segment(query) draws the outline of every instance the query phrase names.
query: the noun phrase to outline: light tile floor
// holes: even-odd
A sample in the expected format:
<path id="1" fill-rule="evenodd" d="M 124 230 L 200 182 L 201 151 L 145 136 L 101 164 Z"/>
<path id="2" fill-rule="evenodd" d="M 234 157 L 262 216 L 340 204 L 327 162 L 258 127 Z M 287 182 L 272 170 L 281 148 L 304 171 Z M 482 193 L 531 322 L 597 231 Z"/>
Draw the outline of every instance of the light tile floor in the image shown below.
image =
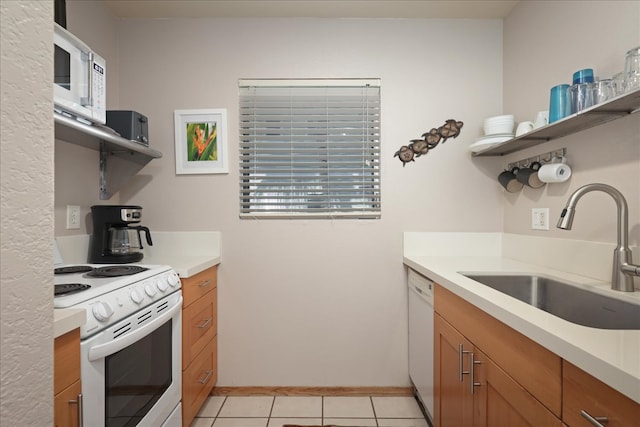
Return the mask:
<path id="1" fill-rule="evenodd" d="M 281 427 L 285 424 L 354 426 L 363 427 L 429 427 L 414 397 L 385 397 L 287 396 L 211 396 L 207 400 L 194 420 L 190 427 Z"/>

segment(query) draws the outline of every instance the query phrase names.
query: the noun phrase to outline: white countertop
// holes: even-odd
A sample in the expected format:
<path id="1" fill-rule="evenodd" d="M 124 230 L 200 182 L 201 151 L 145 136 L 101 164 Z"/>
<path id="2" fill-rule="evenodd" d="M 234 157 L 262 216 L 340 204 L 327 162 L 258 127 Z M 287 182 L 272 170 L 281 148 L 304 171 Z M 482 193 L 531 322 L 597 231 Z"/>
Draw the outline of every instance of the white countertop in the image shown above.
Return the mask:
<path id="1" fill-rule="evenodd" d="M 144 263 L 167 265 L 171 266 L 181 278 L 188 278 L 221 262 L 221 236 L 219 232 L 157 232 L 153 234 L 154 246 L 146 246 L 144 251 Z"/>
<path id="2" fill-rule="evenodd" d="M 81 326 L 86 322 L 86 311 L 83 309 L 78 309 L 71 308 L 67 309 L 54 309 L 54 339 Z"/>
<path id="3" fill-rule="evenodd" d="M 144 257 L 140 264 L 166 265 L 171 266 L 181 278 L 187 278 L 221 262 L 221 233 L 213 231 L 154 232 L 152 233 L 154 245 L 145 245 L 143 251 Z M 60 236 L 56 238 L 60 254 L 65 264 L 86 263 L 90 239 L 90 235 L 75 235 L 71 236 Z"/>
<path id="4" fill-rule="evenodd" d="M 181 278 L 187 278 L 192 276 L 213 266 L 220 264 L 220 256 L 209 256 L 205 255 L 201 256 L 177 255 L 168 255 L 167 257 L 162 259 L 161 262 L 154 262 L 157 261 L 161 261 L 159 259 L 151 263 L 156 264 L 170 265 Z"/>
<path id="5" fill-rule="evenodd" d="M 626 300 L 636 300 L 640 305 L 640 292 L 623 293 L 610 290 L 608 284 L 597 280 L 499 256 L 438 256 L 405 254 L 404 259 L 405 264 L 471 303 L 575 365 L 637 402 L 640 403 L 640 330 L 609 330 L 586 327 L 566 321 L 463 276 L 460 272 L 508 272 L 531 273 L 555 277 L 586 286 L 593 291 Z"/>

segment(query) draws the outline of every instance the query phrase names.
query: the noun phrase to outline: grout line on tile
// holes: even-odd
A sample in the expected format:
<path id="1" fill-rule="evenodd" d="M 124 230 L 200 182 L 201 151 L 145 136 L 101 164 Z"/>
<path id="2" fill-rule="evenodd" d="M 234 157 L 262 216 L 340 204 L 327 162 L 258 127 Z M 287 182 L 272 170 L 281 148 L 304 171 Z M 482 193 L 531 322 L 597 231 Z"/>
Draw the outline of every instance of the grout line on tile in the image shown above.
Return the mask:
<path id="1" fill-rule="evenodd" d="M 215 422 L 215 421 L 218 417 L 220 414 L 224 405 L 225 404 L 228 397 L 226 396 L 225 396 L 222 403 L 220 407 L 215 415 L 214 420 L 214 424 Z"/>
<path id="2" fill-rule="evenodd" d="M 267 427 L 269 423 L 273 410 L 275 403 L 275 396 L 273 396 L 271 406 L 267 419 Z"/>
<path id="3" fill-rule="evenodd" d="M 376 426 L 379 426 L 378 420 L 375 408 L 373 401 L 372 396 L 369 396 L 369 398 L 371 405 L 374 417 L 376 424 Z"/>

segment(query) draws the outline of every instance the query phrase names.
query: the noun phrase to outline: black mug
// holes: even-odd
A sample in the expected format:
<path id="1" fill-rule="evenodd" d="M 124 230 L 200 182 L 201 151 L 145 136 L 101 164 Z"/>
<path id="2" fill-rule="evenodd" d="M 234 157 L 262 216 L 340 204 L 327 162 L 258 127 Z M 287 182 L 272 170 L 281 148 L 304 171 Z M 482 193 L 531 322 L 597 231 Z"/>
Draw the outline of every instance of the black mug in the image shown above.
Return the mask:
<path id="1" fill-rule="evenodd" d="M 498 176 L 498 180 L 503 187 L 507 192 L 514 193 L 521 190 L 523 188 L 523 184 L 516 178 L 519 168 L 515 167 L 510 170 L 505 170 Z"/>
<path id="2" fill-rule="evenodd" d="M 516 177 L 519 182 L 532 188 L 540 188 L 546 184 L 540 180 L 538 176 L 538 171 L 542 164 L 538 162 L 534 162 L 526 168 L 520 169 L 516 172 Z"/>

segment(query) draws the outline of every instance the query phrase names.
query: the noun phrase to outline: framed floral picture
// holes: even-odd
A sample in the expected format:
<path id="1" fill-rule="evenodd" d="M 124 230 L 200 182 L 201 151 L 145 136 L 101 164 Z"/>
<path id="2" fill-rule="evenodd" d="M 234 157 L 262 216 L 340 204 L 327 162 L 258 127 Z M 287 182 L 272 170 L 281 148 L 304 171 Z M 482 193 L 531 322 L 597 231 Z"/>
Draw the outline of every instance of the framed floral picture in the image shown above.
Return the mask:
<path id="1" fill-rule="evenodd" d="M 227 123 L 226 109 L 203 109 L 199 110 L 174 110 L 175 134 L 176 174 L 211 174 L 228 173 L 227 132 Z"/>

